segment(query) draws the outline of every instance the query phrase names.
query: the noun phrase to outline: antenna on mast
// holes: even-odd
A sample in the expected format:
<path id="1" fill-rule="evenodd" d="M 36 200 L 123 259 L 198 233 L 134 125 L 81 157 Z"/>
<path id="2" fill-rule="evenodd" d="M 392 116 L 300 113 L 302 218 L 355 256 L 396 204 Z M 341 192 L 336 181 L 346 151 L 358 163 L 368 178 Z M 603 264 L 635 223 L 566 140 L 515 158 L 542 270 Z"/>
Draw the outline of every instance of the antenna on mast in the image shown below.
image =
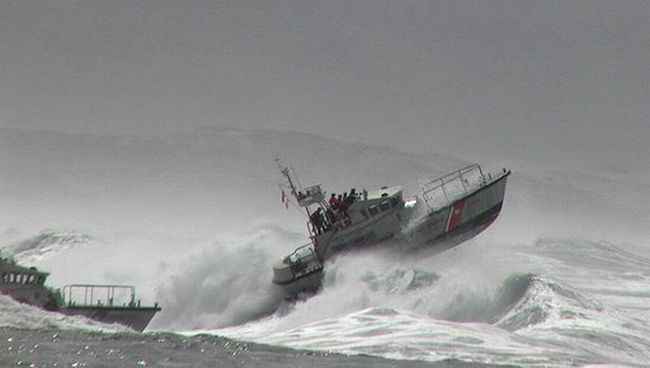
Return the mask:
<path id="1" fill-rule="evenodd" d="M 278 157 L 275 160 L 278 167 L 283 176 L 286 178 L 291 193 L 297 202 L 299 206 L 304 207 L 308 214 L 310 213 L 309 208 L 310 205 L 318 205 L 324 207 L 324 196 L 320 184 L 314 185 L 304 188 L 300 184 L 295 174 L 293 173 L 291 168 L 282 164 Z"/>
<path id="2" fill-rule="evenodd" d="M 294 184 L 294 180 L 292 179 L 290 170 L 288 166 L 283 166 L 280 162 L 279 158 L 276 158 L 275 160 L 278 167 L 283 176 L 286 178 L 290 188 L 291 192 L 291 193 L 294 197 L 294 198 L 298 199 L 298 192 L 296 189 L 296 185 Z"/>

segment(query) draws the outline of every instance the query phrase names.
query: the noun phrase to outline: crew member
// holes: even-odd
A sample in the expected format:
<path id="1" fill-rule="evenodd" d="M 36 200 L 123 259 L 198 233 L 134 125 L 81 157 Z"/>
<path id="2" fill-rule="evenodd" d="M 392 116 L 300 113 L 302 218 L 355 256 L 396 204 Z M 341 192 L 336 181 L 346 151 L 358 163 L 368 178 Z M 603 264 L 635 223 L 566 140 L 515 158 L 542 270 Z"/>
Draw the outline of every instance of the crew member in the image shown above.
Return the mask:
<path id="1" fill-rule="evenodd" d="M 336 194 L 334 193 L 332 193 L 330 199 L 329 198 L 329 203 L 331 208 L 336 210 L 337 209 L 338 209 Z"/>
<path id="2" fill-rule="evenodd" d="M 321 234 L 324 230 L 324 221 L 323 217 L 322 210 L 319 206 L 310 216 L 310 221 L 314 229 L 314 230 L 317 234 Z"/>

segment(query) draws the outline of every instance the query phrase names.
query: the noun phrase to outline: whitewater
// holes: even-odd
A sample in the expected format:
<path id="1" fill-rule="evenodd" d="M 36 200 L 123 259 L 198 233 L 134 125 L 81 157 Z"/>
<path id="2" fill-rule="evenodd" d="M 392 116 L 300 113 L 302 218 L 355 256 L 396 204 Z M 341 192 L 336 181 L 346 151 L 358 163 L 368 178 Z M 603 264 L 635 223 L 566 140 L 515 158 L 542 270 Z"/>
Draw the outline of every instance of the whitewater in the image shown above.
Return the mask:
<path id="1" fill-rule="evenodd" d="M 449 251 L 434 255 L 402 251 L 398 244 L 386 244 L 337 257 L 327 265 L 323 288 L 317 295 L 291 303 L 281 300 L 271 282 L 271 262 L 306 241 L 304 217 L 295 209 L 284 210 L 277 188 L 279 178 L 270 156 L 287 155 L 303 181 L 343 191 L 355 186 L 404 185 L 405 193 L 417 194 L 419 178 L 440 175 L 466 163 L 458 158 L 343 142 L 299 133 L 229 129 L 204 131 L 147 140 L 125 137 L 76 136 L 5 131 L 0 136 L 11 155 L 0 167 L 7 177 L 0 192 L 5 205 L 0 212 L 2 254 L 51 273 L 47 284 L 56 287 L 75 282 L 133 284 L 144 302 L 159 302 L 163 309 L 142 335 L 116 325 L 105 325 L 79 317 L 67 317 L 25 306 L 0 295 L 0 366 L 132 366 L 318 367 L 337 366 L 422 367 L 509 366 L 532 367 L 648 366 L 650 359 L 650 253 L 644 219 L 650 208 L 644 194 L 650 186 L 647 172 L 612 172 L 594 167 L 560 171 L 513 162 L 502 214 L 484 233 Z M 313 152 L 333 152 L 326 160 Z"/>

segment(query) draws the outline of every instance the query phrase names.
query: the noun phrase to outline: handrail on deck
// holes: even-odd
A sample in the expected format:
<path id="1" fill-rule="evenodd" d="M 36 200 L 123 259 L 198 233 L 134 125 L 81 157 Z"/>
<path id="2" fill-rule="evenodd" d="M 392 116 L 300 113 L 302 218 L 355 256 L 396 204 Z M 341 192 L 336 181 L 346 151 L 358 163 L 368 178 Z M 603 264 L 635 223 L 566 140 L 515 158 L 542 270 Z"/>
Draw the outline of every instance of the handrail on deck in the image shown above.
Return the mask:
<path id="1" fill-rule="evenodd" d="M 312 244 L 308 243 L 297 248 L 285 258 L 285 262 L 290 266 L 290 269 L 294 278 L 311 272 L 319 267 L 320 262 L 313 263 L 320 260 Z M 303 250 L 307 249 L 307 251 Z"/>
<path id="2" fill-rule="evenodd" d="M 310 248 L 308 253 L 313 254 L 315 254 L 315 250 L 312 243 L 307 243 L 296 248 L 292 253 L 285 257 L 287 260 L 291 260 L 292 256 L 296 256 L 293 258 L 300 258 L 299 255 L 302 255 L 303 251 L 302 253 L 301 251 L 306 248 Z"/>
<path id="3" fill-rule="evenodd" d="M 102 298 L 100 297 L 95 298 L 95 293 L 96 289 L 100 289 L 99 291 L 105 290 L 106 294 L 105 305 L 113 306 L 115 294 L 116 290 L 128 290 L 130 294 L 129 306 L 135 306 L 135 287 L 130 285 L 88 284 L 71 284 L 63 287 L 63 299 L 65 304 L 70 305 L 76 305 L 76 301 L 72 299 L 73 290 L 82 290 L 84 296 L 83 305 L 95 305 L 95 303 L 101 305 Z"/>
<path id="4" fill-rule="evenodd" d="M 441 190 L 446 200 L 449 201 L 449 196 L 446 185 L 456 181 L 460 182 L 464 190 L 468 190 L 469 183 L 463 175 L 466 175 L 472 172 L 477 171 L 480 176 L 480 184 L 485 186 L 486 178 L 479 164 L 472 164 L 428 182 L 423 184 L 422 185 L 423 197 L 426 203 L 433 199 L 429 194 L 435 191 Z"/>

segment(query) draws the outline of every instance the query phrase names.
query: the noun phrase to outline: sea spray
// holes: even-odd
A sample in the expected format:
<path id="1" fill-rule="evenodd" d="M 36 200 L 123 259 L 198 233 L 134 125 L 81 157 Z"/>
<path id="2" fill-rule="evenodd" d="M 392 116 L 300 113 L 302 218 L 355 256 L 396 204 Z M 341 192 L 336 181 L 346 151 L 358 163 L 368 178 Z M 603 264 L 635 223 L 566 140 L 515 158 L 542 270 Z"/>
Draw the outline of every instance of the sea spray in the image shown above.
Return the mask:
<path id="1" fill-rule="evenodd" d="M 272 314 L 282 302 L 281 294 L 275 288 L 271 281 L 272 274 L 269 266 L 273 260 L 302 239 L 301 235 L 270 224 L 257 224 L 246 234 L 230 237 L 208 246 L 201 251 L 186 257 L 180 262 L 175 272 L 159 289 L 157 296 L 164 307 L 162 312 L 152 325 L 178 329 L 215 328 L 240 324 Z"/>

